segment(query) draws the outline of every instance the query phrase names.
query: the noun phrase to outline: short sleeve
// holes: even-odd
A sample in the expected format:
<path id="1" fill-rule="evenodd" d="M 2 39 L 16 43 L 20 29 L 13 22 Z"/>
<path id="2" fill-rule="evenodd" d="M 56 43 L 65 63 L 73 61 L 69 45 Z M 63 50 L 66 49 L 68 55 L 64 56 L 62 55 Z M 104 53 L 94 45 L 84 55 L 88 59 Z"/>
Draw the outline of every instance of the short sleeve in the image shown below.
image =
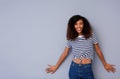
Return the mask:
<path id="1" fill-rule="evenodd" d="M 92 40 L 93 44 L 97 44 L 98 43 L 98 39 L 96 33 L 94 31 L 92 34 Z"/>
<path id="2" fill-rule="evenodd" d="M 66 40 L 66 47 L 71 48 L 71 41 L 70 40 Z"/>

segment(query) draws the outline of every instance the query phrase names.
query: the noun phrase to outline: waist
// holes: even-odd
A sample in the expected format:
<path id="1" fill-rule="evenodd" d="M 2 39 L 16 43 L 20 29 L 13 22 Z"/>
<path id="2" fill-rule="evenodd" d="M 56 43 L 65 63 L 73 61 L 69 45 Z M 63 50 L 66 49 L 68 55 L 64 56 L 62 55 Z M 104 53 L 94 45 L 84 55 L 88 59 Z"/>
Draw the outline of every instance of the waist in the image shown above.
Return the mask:
<path id="1" fill-rule="evenodd" d="M 82 59 L 78 58 L 73 58 L 73 62 L 77 63 L 78 64 L 88 64 L 92 63 L 92 60 L 87 58 L 80 58 Z"/>

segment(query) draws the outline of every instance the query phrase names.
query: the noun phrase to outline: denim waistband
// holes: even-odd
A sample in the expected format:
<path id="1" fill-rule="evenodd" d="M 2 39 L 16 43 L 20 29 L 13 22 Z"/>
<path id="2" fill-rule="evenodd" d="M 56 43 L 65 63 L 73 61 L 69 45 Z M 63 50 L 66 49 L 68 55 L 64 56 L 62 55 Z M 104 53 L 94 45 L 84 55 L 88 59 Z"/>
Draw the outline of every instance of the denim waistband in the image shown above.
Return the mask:
<path id="1" fill-rule="evenodd" d="M 71 64 L 78 65 L 79 66 L 83 66 L 92 65 L 92 63 L 85 64 L 81 64 L 75 63 L 73 60 Z"/>

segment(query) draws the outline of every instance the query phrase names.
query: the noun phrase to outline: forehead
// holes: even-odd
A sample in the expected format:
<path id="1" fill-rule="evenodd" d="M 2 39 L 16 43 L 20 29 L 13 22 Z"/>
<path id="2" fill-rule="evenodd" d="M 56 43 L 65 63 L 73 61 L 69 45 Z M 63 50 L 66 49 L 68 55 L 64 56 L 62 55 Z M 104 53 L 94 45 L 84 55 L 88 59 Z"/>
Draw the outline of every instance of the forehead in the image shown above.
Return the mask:
<path id="1" fill-rule="evenodd" d="M 83 21 L 84 20 L 80 19 L 75 23 L 83 23 Z"/>

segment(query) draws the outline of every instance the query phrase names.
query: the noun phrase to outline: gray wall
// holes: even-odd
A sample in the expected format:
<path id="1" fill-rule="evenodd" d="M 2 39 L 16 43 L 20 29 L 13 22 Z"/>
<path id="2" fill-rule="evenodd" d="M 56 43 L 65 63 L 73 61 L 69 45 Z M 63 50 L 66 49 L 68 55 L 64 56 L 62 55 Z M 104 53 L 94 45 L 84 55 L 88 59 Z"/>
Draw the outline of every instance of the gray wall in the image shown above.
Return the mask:
<path id="1" fill-rule="evenodd" d="M 68 79 L 68 73 L 69 67 L 71 60 L 71 53 L 55 74 L 51 75 L 52 74 L 47 74 L 45 73 L 45 69 L 48 63 L 54 65 L 57 61 L 63 50 L 64 50 L 66 38 L 66 28 L 68 20 L 72 15 L 79 14 L 85 16 L 91 23 L 98 36 L 100 43 L 100 45 L 106 60 L 108 62 L 116 65 L 117 72 L 113 74 L 114 73 L 108 73 L 104 68 L 101 62 L 97 56 L 95 54 L 95 61 L 93 61 L 93 69 L 95 76 L 96 79 L 119 79 L 120 77 L 119 72 L 120 74 L 120 65 L 119 60 L 120 60 L 119 56 L 120 50 L 119 51 L 120 44 L 119 39 L 120 41 L 120 35 L 119 37 L 120 31 L 119 32 L 120 26 L 120 8 L 119 10 L 120 4 L 120 0 L 66 0 L 58 0 L 60 1 L 54 0 L 0 0 L 0 79 Z"/>

